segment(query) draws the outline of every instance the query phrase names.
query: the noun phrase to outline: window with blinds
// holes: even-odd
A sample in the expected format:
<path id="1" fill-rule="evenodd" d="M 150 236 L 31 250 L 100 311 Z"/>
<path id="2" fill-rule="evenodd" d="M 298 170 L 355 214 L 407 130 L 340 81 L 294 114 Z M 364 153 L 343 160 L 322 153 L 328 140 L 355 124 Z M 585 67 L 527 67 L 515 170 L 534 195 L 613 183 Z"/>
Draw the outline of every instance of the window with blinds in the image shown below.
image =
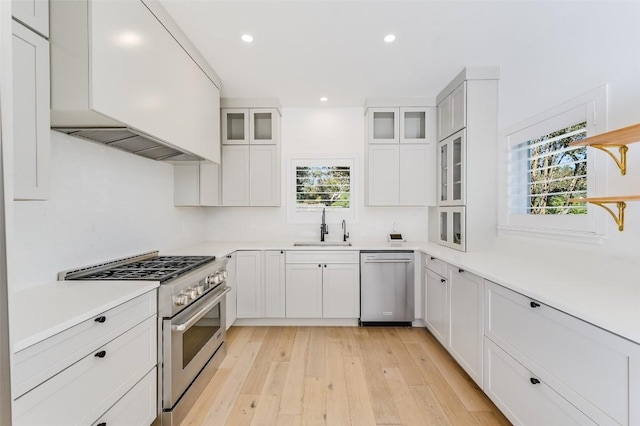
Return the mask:
<path id="1" fill-rule="evenodd" d="M 310 212 L 320 210 L 325 207 L 327 211 L 342 211 L 350 209 L 351 205 L 351 166 L 305 166 L 297 165 L 295 169 L 295 188 L 296 212 Z"/>
<path id="2" fill-rule="evenodd" d="M 512 145 L 509 154 L 510 173 L 509 171 L 510 214 L 542 215 L 574 215 L 587 214 L 586 204 L 569 203 L 570 198 L 583 198 L 587 196 L 587 147 L 568 147 L 571 142 L 585 138 L 587 134 L 587 121 L 582 121 L 577 123 L 525 141 Z"/>

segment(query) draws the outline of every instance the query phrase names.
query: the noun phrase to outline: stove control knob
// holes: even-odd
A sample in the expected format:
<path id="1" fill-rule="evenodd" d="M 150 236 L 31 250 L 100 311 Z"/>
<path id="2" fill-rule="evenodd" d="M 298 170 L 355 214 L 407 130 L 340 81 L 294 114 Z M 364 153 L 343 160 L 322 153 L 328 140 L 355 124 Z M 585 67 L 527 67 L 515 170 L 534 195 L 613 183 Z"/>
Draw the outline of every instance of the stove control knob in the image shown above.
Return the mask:
<path id="1" fill-rule="evenodd" d="M 196 287 L 196 291 L 198 296 L 203 294 L 204 292 L 204 287 L 203 285 L 199 285 Z"/>
<path id="2" fill-rule="evenodd" d="M 219 274 L 217 272 L 213 277 L 213 283 L 215 284 L 219 284 L 221 282 L 221 278 Z"/>
<path id="3" fill-rule="evenodd" d="M 207 285 L 211 283 L 211 276 L 207 276 L 204 281 Z"/>
<path id="4" fill-rule="evenodd" d="M 223 280 L 226 279 L 227 279 L 228 275 L 228 272 L 225 270 L 221 272 Z"/>
<path id="5" fill-rule="evenodd" d="M 194 288 L 188 288 L 186 291 L 186 293 L 188 297 L 190 300 L 194 300 L 197 298 L 198 294 L 196 289 Z"/>
<path id="6" fill-rule="evenodd" d="M 174 298 L 174 304 L 177 306 L 182 306 L 187 304 L 188 302 L 189 304 L 189 299 L 187 295 L 181 294 Z"/>

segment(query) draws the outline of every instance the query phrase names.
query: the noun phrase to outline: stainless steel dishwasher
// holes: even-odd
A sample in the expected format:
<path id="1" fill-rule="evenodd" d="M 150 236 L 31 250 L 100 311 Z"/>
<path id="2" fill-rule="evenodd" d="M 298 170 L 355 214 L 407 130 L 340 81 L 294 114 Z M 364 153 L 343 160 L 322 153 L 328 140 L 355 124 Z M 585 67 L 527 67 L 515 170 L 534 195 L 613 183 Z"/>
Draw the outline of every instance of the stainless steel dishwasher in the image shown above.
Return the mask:
<path id="1" fill-rule="evenodd" d="M 366 326 L 371 325 L 383 325 L 410 326 L 415 317 L 414 312 L 414 251 L 360 251 L 360 280 L 361 296 L 360 325 Z"/>

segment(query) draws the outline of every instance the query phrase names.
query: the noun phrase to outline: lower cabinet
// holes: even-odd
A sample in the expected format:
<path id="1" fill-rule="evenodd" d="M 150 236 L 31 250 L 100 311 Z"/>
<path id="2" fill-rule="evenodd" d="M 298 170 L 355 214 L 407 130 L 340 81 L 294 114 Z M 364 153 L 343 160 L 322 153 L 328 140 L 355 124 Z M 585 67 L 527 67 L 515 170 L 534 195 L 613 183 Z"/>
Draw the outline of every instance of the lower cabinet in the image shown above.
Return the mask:
<path id="1" fill-rule="evenodd" d="M 322 294 L 323 306 L 322 313 L 323 318 L 358 318 L 360 315 L 360 306 L 359 265 L 355 264 L 325 264 L 323 267 L 323 277 Z"/>
<path id="2" fill-rule="evenodd" d="M 261 251 L 256 250 L 235 252 L 236 260 L 237 318 L 263 318 L 263 281 Z"/>
<path id="3" fill-rule="evenodd" d="M 425 295 L 425 299 L 426 310 L 424 320 L 426 327 L 443 346 L 447 348 L 448 342 L 449 320 L 448 297 L 449 285 L 447 279 L 431 270 L 426 269 L 425 284 L 426 290 Z"/>
<path id="4" fill-rule="evenodd" d="M 286 264 L 286 317 L 291 318 L 321 318 L 323 311 L 322 305 L 323 291 L 323 272 L 322 263 L 316 264 Z"/>
<path id="5" fill-rule="evenodd" d="M 226 320 L 226 329 L 228 330 L 235 322 L 237 318 L 237 288 L 236 265 L 236 254 L 235 252 L 227 256 L 228 261 L 227 266 L 227 271 L 228 275 L 226 281 L 226 285 L 232 289 L 226 294 L 226 312 L 225 316 Z"/>
<path id="6" fill-rule="evenodd" d="M 450 266 L 449 300 L 450 322 L 450 330 L 448 348 L 450 353 L 477 384 L 482 388 L 483 374 L 483 317 L 484 313 L 483 306 L 483 278 L 456 267 Z"/>
<path id="7" fill-rule="evenodd" d="M 284 251 L 278 250 L 266 250 L 264 256 L 264 285 L 265 289 L 264 306 L 264 317 L 269 318 L 283 318 L 286 316 L 285 307 L 286 300 L 285 295 L 285 258 Z"/>

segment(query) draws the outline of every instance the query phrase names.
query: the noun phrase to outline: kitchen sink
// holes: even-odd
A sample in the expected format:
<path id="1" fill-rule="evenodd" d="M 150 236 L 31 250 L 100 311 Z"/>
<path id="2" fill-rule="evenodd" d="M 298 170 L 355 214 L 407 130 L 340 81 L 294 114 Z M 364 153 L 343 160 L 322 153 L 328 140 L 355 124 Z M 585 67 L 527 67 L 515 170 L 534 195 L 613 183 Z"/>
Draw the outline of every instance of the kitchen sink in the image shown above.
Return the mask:
<path id="1" fill-rule="evenodd" d="M 328 242 L 324 241 L 326 242 L 295 242 L 293 245 L 297 247 L 305 246 L 312 247 L 331 247 L 348 246 L 352 246 L 351 242 Z"/>

